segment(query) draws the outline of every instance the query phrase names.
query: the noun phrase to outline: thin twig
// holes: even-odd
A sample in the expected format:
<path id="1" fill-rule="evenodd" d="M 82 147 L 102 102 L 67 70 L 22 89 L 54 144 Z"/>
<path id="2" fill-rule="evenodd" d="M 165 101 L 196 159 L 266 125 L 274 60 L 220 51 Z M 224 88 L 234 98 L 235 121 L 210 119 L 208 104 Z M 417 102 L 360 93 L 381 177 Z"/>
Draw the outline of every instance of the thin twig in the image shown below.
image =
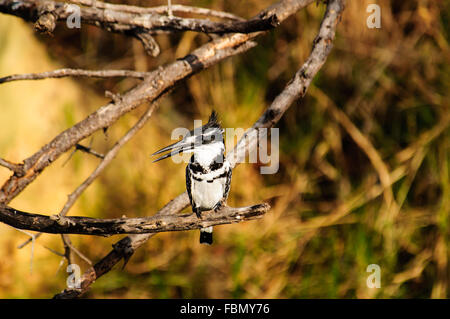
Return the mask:
<path id="1" fill-rule="evenodd" d="M 61 234 L 61 238 L 63 243 L 64 251 L 64 257 L 67 261 L 68 265 L 72 264 L 72 251 L 70 245 L 71 247 L 71 241 L 68 235 L 66 234 Z"/>
<path id="2" fill-rule="evenodd" d="M 141 72 L 129 70 L 90 70 L 76 69 L 64 68 L 56 70 L 39 73 L 18 74 L 7 76 L 0 78 L 0 84 L 13 81 L 24 80 L 37 80 L 53 78 L 74 77 L 93 77 L 99 78 L 122 77 L 127 77 L 143 79 L 149 74 L 146 72 Z"/>
<path id="3" fill-rule="evenodd" d="M 65 253 L 64 255 L 69 265 L 73 262 L 69 261 L 71 260 L 71 253 L 72 251 L 87 263 L 87 264 L 92 265 L 92 264 L 91 260 L 82 253 L 74 246 L 73 245 L 69 237 L 69 235 L 65 234 L 61 234 L 63 244 L 65 249 Z"/>
<path id="4" fill-rule="evenodd" d="M 91 145 L 89 147 L 87 147 L 77 143 L 75 146 L 75 148 L 70 154 L 67 159 L 66 159 L 62 165 L 63 168 L 66 165 L 76 152 L 77 150 L 81 150 L 81 151 L 92 155 L 99 158 L 103 159 L 104 157 L 104 155 L 92 150 Z M 92 138 L 91 140 L 91 144 L 92 144 Z"/>
<path id="5" fill-rule="evenodd" d="M 51 248 L 44 245 L 43 246 L 43 247 L 51 252 L 56 255 L 62 257 L 64 257 L 64 254 L 57 251 Z"/>
<path id="6" fill-rule="evenodd" d="M 95 151 L 90 147 L 87 147 L 77 143 L 75 146 L 76 150 L 80 150 L 81 151 L 92 155 L 98 158 L 103 159 L 104 159 L 105 155 L 99 153 Z"/>
<path id="7" fill-rule="evenodd" d="M 35 248 L 35 234 L 30 233 L 24 230 L 18 228 L 14 228 L 17 230 L 27 235 L 31 238 L 32 243 L 30 255 L 30 274 L 32 273 L 33 267 L 34 250 Z"/>
<path id="8" fill-rule="evenodd" d="M 21 164 L 12 163 L 12 162 L 5 160 L 1 158 L 0 159 L 0 166 L 7 168 L 17 174 L 17 173 L 21 173 L 23 170 L 23 165 Z"/>

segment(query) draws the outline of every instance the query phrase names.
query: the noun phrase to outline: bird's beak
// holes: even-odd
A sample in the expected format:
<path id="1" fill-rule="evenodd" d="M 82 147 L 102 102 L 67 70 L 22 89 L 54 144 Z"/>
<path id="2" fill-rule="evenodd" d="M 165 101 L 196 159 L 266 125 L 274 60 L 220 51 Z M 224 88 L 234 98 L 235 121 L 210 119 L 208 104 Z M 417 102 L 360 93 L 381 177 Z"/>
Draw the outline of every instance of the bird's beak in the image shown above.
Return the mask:
<path id="1" fill-rule="evenodd" d="M 180 141 L 163 148 L 152 154 L 152 156 L 154 156 L 163 153 L 167 151 L 172 151 L 160 157 L 152 162 L 156 162 L 170 157 L 179 153 L 194 149 L 196 141 L 196 138 L 192 136 L 188 137 L 190 138 L 184 138 Z"/>

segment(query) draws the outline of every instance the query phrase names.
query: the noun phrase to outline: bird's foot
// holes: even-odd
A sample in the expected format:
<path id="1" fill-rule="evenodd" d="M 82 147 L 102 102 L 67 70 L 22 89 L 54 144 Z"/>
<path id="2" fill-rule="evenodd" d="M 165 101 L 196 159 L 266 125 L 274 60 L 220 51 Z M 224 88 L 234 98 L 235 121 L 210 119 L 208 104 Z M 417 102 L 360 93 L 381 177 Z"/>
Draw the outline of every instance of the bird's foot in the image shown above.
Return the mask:
<path id="1" fill-rule="evenodd" d="M 223 206 L 224 208 L 225 202 L 226 201 L 222 200 L 220 201 L 215 205 L 213 209 L 215 211 L 213 212 L 218 212 Z"/>
<path id="2" fill-rule="evenodd" d="M 194 209 L 194 213 L 195 213 L 198 219 L 201 219 L 201 213 L 200 209 Z"/>

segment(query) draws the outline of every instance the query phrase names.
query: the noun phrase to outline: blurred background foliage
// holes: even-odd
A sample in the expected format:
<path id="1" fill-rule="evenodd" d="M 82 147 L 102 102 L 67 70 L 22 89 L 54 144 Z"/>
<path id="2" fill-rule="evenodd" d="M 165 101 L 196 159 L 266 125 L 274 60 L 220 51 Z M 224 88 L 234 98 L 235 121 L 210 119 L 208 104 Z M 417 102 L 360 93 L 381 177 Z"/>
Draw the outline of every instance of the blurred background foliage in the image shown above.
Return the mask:
<path id="1" fill-rule="evenodd" d="M 229 205 L 242 206 L 267 201 L 274 207 L 263 219 L 246 223 L 216 227 L 215 244 L 209 247 L 198 245 L 198 231 L 158 234 L 137 252 L 123 271 L 118 267 L 95 283 L 86 298 L 408 298 L 445 298 L 449 296 L 450 124 L 450 2 L 442 0 L 384 1 L 348 1 L 332 53 L 312 84 L 305 98 L 291 107 L 280 121 L 280 169 L 276 175 L 261 175 L 257 164 L 242 164 L 234 170 Z M 257 47 L 188 79 L 165 98 L 145 128 L 121 150 L 118 156 L 75 205 L 69 214 L 107 218 L 151 215 L 185 189 L 184 166 L 168 161 L 152 164 L 149 155 L 170 142 L 171 131 L 177 127 L 192 127 L 194 119 L 206 119 L 212 108 L 218 110 L 224 127 L 248 128 L 279 93 L 307 57 L 324 11 L 324 5 L 313 4 L 258 40 Z M 63 67 L 94 69 L 126 69 L 149 70 L 183 56 L 209 39 L 204 35 L 190 32 L 156 36 L 163 52 L 155 59 L 147 56 L 138 41 L 85 25 L 79 30 L 70 30 L 60 23 L 53 36 L 37 35 L 29 25 L 14 17 L 0 15 L 0 75 L 45 71 Z M 124 92 L 137 82 L 131 79 L 59 79 L 8 83 L 0 85 L 0 157 L 19 162 L 36 151 L 61 131 L 73 125 L 107 102 L 103 91 Z M 44 234 L 33 247 L 16 248 L 29 236 L 0 223 L 0 298 L 47 298 L 66 287 L 66 264 L 46 248 L 63 252 L 60 236 Z M 78 151 L 67 163 L 69 152 L 61 157 L 10 204 L 18 209 L 55 215 L 62 207 L 68 194 L 88 176 L 98 163 L 96 158 Z M 222 0 L 180 1 L 174 2 L 224 10 L 249 18 L 270 4 L 272 0 L 229 1 Z M 104 153 L 133 125 L 143 111 L 142 107 L 118 121 L 105 136 L 101 131 L 82 143 Z M 103 238 L 72 235 L 73 244 L 94 262 L 104 256 L 119 237 Z M 366 8 L 371 2 L 381 5 L 382 29 L 368 29 Z M 366 286 L 368 264 L 378 264 L 381 268 L 381 289 L 371 289 Z M 166 4 L 162 1 L 126 1 L 143 6 Z M 10 172 L 0 166 L 0 180 L 5 181 Z M 83 272 L 89 265 L 78 257 L 77 261 Z M 379 180 L 384 178 L 392 183 L 383 188 Z M 389 204 L 389 195 L 396 201 Z"/>

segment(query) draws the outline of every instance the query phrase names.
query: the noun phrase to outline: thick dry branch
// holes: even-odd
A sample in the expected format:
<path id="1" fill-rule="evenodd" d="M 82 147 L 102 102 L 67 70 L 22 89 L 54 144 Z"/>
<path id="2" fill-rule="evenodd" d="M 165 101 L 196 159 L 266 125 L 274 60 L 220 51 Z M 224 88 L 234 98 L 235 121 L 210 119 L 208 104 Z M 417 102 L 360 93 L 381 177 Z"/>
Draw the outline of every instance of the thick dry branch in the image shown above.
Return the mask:
<path id="1" fill-rule="evenodd" d="M 219 34 L 228 33 L 249 33 L 269 30 L 279 25 L 279 21 L 275 14 L 266 18 L 256 18 L 245 21 L 235 21 L 215 22 L 208 20 L 204 20 L 188 18 L 184 18 L 163 16 L 159 16 L 151 21 L 150 25 L 146 22 L 150 20 L 150 17 L 145 17 L 145 22 L 140 26 L 149 30 L 182 31 L 194 31 L 208 33 L 215 33 Z"/>
<path id="2" fill-rule="evenodd" d="M 195 214 L 179 215 L 164 215 L 148 217 L 134 218 L 102 219 L 74 216 L 67 217 L 58 215 L 49 216 L 29 213 L 17 210 L 7 206 L 0 206 L 0 221 L 16 228 L 26 230 L 57 234 L 79 234 L 88 235 L 107 236 L 119 234 L 137 234 L 154 233 L 172 231 L 183 231 L 225 224 L 237 223 L 243 221 L 259 218 L 269 210 L 270 206 L 265 204 L 239 208 L 225 207 L 216 212 L 212 211 L 202 213 L 202 219 L 197 218 Z"/>
<path id="3" fill-rule="evenodd" d="M 260 17 L 245 21 L 238 20 L 217 22 L 206 19 L 172 17 L 159 14 L 155 12 L 147 13 L 133 13 L 103 8 L 97 7 L 79 7 L 80 18 L 80 22 L 103 27 L 109 31 L 120 32 L 134 31 L 136 29 L 143 29 L 147 31 L 162 30 L 175 31 L 192 31 L 210 33 L 249 33 L 268 30 L 277 26 L 279 21 L 275 15 Z M 38 30 L 44 32 L 52 32 L 56 26 L 56 21 L 65 21 L 74 14 L 74 9 L 65 3 L 48 0 L 0 0 L 0 12 L 11 14 L 33 22 Z"/>
<path id="4" fill-rule="evenodd" d="M 70 0 L 70 2 L 82 5 L 124 12 L 133 13 L 144 14 L 148 13 L 169 14 L 169 6 L 147 7 L 141 7 L 129 5 L 107 3 L 99 1 L 93 0 Z M 231 13 L 205 8 L 188 6 L 176 4 L 172 4 L 170 8 L 172 12 L 194 14 L 213 17 L 225 19 L 235 20 L 239 20 L 243 21 L 244 19 Z"/>
<path id="5" fill-rule="evenodd" d="M 94 77 L 99 78 L 122 77 L 129 77 L 143 79 L 149 74 L 146 72 L 141 72 L 129 70 L 91 70 L 75 69 L 65 68 L 61 69 L 39 73 L 19 74 L 12 75 L 0 78 L 0 84 L 13 81 L 24 80 L 36 80 L 52 78 L 73 77 Z"/>
<path id="6" fill-rule="evenodd" d="M 344 0 L 330 0 L 328 6 L 312 51 L 308 59 L 283 91 L 274 101 L 255 124 L 253 125 L 252 129 L 263 127 L 273 127 L 282 115 L 293 102 L 304 95 L 313 78 L 325 61 L 330 52 L 336 29 L 337 24 L 344 8 Z M 60 293 L 54 296 L 54 298 L 75 298 L 81 295 L 87 291 L 92 283 L 101 276 L 108 272 L 118 263 L 124 258 L 124 265 L 132 255 L 135 250 L 144 244 L 148 240 L 155 234 L 140 234 L 138 235 L 130 235 L 124 238 L 115 244 L 113 250 L 107 255 L 84 273 L 81 279 L 81 289 L 67 289 Z M 184 193 L 178 196 L 161 209 L 155 216 L 164 216 L 178 213 L 190 204 L 186 191 Z M 247 143 L 245 135 L 238 143 L 233 151 L 227 157 L 230 161 L 234 158 L 242 156 L 251 147 L 255 147 L 256 143 Z M 303 5 L 307 5 L 306 1 L 289 2 L 289 4 L 283 1 L 267 10 L 278 11 L 277 17 L 286 18 L 286 14 L 280 9 L 285 5 L 290 5 L 298 11 Z M 234 162 L 235 165 L 240 162 Z"/>

